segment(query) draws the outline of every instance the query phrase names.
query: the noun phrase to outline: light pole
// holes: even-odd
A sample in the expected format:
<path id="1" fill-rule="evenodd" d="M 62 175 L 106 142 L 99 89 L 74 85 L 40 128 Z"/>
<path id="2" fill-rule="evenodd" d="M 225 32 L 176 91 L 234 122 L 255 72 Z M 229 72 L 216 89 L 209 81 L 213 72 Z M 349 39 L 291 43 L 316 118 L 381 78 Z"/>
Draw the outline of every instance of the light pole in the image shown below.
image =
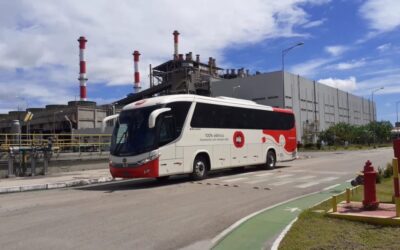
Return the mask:
<path id="1" fill-rule="evenodd" d="M 397 114 L 396 124 L 395 125 L 397 126 L 399 122 L 399 116 L 398 109 L 398 105 L 400 102 L 400 101 L 397 101 L 396 104 L 396 116 Z"/>
<path id="2" fill-rule="evenodd" d="M 297 47 L 304 45 L 304 42 L 299 42 L 287 48 L 283 50 L 282 50 L 281 54 L 282 58 L 282 85 L 283 83 L 282 90 L 283 90 L 282 97 L 282 108 L 285 108 L 285 71 L 284 73 L 285 67 L 285 56 L 288 52 Z"/>
<path id="3" fill-rule="evenodd" d="M 380 87 L 380 88 L 375 89 L 371 92 L 372 108 L 372 121 L 376 120 L 375 119 L 375 115 L 374 110 L 375 110 L 374 105 L 374 93 L 380 90 L 384 89 L 384 87 Z"/>
<path id="4" fill-rule="evenodd" d="M 282 51 L 282 55 L 281 53 L 282 59 L 282 72 L 284 72 L 285 66 L 284 62 L 285 56 L 289 51 L 297 47 L 304 45 L 304 42 L 298 42 L 298 43 L 294 45 L 283 50 Z"/>

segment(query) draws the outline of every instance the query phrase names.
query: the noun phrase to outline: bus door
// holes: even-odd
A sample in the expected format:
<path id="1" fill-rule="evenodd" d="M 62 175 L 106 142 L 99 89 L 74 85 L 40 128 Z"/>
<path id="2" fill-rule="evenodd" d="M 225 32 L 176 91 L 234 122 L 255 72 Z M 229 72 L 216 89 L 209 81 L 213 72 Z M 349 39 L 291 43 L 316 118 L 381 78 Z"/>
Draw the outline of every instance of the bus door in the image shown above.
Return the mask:
<path id="1" fill-rule="evenodd" d="M 173 116 L 169 114 L 165 114 L 160 120 L 159 130 L 158 135 L 158 141 L 160 157 L 159 168 L 159 175 L 167 175 L 175 173 L 183 172 L 183 160 L 176 160 L 176 144 L 172 143 L 176 138 L 175 120 Z"/>

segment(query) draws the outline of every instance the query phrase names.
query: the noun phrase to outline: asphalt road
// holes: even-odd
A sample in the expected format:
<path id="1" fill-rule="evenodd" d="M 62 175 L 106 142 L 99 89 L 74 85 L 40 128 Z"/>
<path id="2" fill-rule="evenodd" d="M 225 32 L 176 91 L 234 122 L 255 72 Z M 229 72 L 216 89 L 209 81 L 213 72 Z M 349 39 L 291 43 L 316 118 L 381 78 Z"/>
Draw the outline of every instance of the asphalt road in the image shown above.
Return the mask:
<path id="1" fill-rule="evenodd" d="M 302 153 L 311 157 L 280 164 L 275 170 L 260 170 L 253 168 L 247 168 L 243 171 L 229 171 L 214 173 L 209 179 L 199 182 L 191 182 L 187 177 L 178 177 L 163 183 L 152 180 L 133 180 L 85 187 L 0 195 L 0 249 L 181 249 L 206 249 L 210 246 L 212 238 L 241 218 L 261 209 L 297 196 L 317 191 L 350 179 L 360 170 L 367 159 L 371 160 L 374 166 L 385 166 L 394 156 L 391 148 L 373 150 L 344 152 Z"/>

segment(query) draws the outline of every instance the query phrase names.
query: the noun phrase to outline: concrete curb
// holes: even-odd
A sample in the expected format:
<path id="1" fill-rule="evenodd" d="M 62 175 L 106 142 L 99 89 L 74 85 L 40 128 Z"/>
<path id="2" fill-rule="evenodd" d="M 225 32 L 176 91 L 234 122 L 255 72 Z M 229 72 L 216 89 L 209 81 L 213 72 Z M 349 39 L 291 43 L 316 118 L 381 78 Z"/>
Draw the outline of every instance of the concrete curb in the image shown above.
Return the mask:
<path id="1" fill-rule="evenodd" d="M 82 186 L 99 183 L 102 183 L 114 181 L 115 180 L 111 177 L 102 177 L 98 178 L 79 180 L 72 180 L 61 182 L 42 184 L 27 185 L 19 186 L 14 186 L 10 187 L 0 188 L 0 194 L 12 193 L 21 192 L 31 191 L 44 190 L 56 189 L 69 187 Z"/>

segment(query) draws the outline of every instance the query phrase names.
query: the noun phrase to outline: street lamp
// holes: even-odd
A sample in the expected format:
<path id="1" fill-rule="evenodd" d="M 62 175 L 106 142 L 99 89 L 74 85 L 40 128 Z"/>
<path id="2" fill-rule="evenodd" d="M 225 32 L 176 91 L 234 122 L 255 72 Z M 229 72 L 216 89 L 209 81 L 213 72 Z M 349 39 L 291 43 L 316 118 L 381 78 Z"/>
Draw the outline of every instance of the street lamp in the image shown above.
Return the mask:
<path id="1" fill-rule="evenodd" d="M 304 42 L 298 42 L 298 43 L 290 47 L 283 50 L 282 51 L 282 72 L 284 72 L 285 67 L 284 62 L 284 58 L 287 53 L 291 50 L 297 47 L 304 45 Z"/>
<path id="2" fill-rule="evenodd" d="M 398 109 L 398 105 L 400 102 L 400 101 L 397 101 L 396 104 L 396 116 L 397 114 L 396 125 L 395 123 L 396 127 L 399 122 L 399 116 Z"/>
<path id="3" fill-rule="evenodd" d="M 374 105 L 374 93 L 380 90 L 384 89 L 384 87 L 380 87 L 380 88 L 375 89 L 371 92 L 372 108 L 372 121 L 376 120 L 375 119 L 375 115 L 374 110 L 375 110 Z"/>
<path id="4" fill-rule="evenodd" d="M 282 108 L 285 108 L 285 72 L 284 74 L 285 66 L 285 60 L 284 62 L 285 56 L 286 54 L 293 49 L 300 46 L 304 45 L 304 42 L 299 42 L 283 50 L 282 51 L 281 55 L 282 57 L 282 84 L 283 82 L 282 90 L 283 88 L 282 99 L 283 101 Z"/>

